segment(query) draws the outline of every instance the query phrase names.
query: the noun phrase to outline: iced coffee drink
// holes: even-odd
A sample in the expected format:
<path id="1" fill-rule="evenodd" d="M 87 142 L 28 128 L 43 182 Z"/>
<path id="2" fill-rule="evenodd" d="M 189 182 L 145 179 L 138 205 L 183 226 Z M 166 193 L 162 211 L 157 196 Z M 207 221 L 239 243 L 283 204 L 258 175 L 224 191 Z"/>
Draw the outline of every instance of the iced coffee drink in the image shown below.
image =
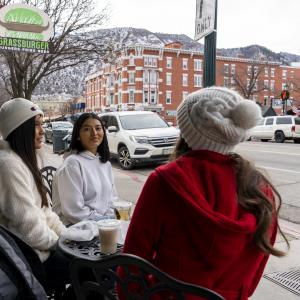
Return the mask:
<path id="1" fill-rule="evenodd" d="M 118 236 L 120 225 L 120 221 L 113 219 L 104 219 L 106 220 L 101 220 L 97 222 L 99 230 L 100 246 L 100 251 L 105 254 L 111 254 L 116 252 L 117 250 L 117 246 Z"/>

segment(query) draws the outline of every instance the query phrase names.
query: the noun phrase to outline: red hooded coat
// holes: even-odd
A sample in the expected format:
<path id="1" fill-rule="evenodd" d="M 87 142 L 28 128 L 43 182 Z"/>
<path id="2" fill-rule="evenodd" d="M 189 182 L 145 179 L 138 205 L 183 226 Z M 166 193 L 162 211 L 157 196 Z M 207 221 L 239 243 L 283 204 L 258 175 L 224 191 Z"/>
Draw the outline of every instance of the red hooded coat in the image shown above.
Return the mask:
<path id="1" fill-rule="evenodd" d="M 254 244 L 253 237 L 256 227 L 256 219 L 254 215 L 244 210 L 237 202 L 236 174 L 232 161 L 229 156 L 205 150 L 195 150 L 173 162 L 158 168 L 149 176 L 137 203 L 128 231 L 123 252 L 135 254 L 146 259 L 165 272 L 178 279 L 207 287 L 221 294 L 228 300 L 247 299 L 254 291 L 262 275 L 268 256 L 264 255 Z M 277 229 L 276 220 L 269 232 L 271 241 L 274 245 Z M 265 192 L 272 203 L 274 199 L 271 189 L 267 188 Z"/>

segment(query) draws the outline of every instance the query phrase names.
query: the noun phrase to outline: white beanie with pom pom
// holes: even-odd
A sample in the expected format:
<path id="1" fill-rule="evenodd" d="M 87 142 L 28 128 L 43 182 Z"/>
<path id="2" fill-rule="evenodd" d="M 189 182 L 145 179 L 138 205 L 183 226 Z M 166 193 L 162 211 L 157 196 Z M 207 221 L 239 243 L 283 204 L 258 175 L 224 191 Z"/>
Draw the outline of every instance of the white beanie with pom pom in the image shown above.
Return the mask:
<path id="1" fill-rule="evenodd" d="M 190 148 L 195 149 L 204 149 L 226 154 L 232 151 L 235 145 L 249 137 L 249 129 L 253 128 L 262 118 L 261 108 L 253 101 L 244 99 L 236 92 L 227 88 L 219 87 L 209 87 L 197 91 L 189 95 L 180 105 L 177 110 L 177 119 L 180 131 L 182 136 Z"/>

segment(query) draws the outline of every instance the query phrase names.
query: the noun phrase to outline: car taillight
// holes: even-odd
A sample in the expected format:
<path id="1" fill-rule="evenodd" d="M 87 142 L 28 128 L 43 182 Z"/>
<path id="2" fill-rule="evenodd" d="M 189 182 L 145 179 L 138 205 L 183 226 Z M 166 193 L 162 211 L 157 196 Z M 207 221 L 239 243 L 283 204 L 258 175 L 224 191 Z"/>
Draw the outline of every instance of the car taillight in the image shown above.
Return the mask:
<path id="1" fill-rule="evenodd" d="M 295 132 L 295 126 L 292 126 L 291 129 L 292 132 Z"/>

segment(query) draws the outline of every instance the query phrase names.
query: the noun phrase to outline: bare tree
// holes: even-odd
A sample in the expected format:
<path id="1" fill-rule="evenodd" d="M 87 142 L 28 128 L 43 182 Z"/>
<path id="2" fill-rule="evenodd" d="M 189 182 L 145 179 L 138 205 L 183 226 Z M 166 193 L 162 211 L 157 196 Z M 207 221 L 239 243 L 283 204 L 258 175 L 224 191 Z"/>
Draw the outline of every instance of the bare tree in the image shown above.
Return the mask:
<path id="1" fill-rule="evenodd" d="M 262 79 L 262 75 L 264 71 L 264 65 L 257 62 L 257 61 L 253 60 L 247 64 L 239 65 L 235 72 L 232 76 L 237 90 L 247 99 L 253 98 L 253 94 L 258 93 L 263 90 L 269 89 L 269 87 L 264 85 L 264 83 Z"/>
<path id="2" fill-rule="evenodd" d="M 49 41 L 53 44 L 54 54 L 48 54 L 21 52 L 0 49 L 0 54 L 3 58 L 3 63 L 8 69 L 1 68 L 0 76 L 9 94 L 14 97 L 22 97 L 30 99 L 34 90 L 43 78 L 59 70 L 85 63 L 92 59 L 99 58 L 107 53 L 108 47 L 101 45 L 101 41 L 91 34 L 87 32 L 96 29 L 106 21 L 109 15 L 109 8 L 106 7 L 97 12 L 96 4 L 97 0 L 24 0 L 21 2 L 35 6 L 44 11 L 52 20 L 54 27 L 54 37 Z M 13 0 L 2 0 L 4 5 L 10 4 L 14 2 Z"/>

